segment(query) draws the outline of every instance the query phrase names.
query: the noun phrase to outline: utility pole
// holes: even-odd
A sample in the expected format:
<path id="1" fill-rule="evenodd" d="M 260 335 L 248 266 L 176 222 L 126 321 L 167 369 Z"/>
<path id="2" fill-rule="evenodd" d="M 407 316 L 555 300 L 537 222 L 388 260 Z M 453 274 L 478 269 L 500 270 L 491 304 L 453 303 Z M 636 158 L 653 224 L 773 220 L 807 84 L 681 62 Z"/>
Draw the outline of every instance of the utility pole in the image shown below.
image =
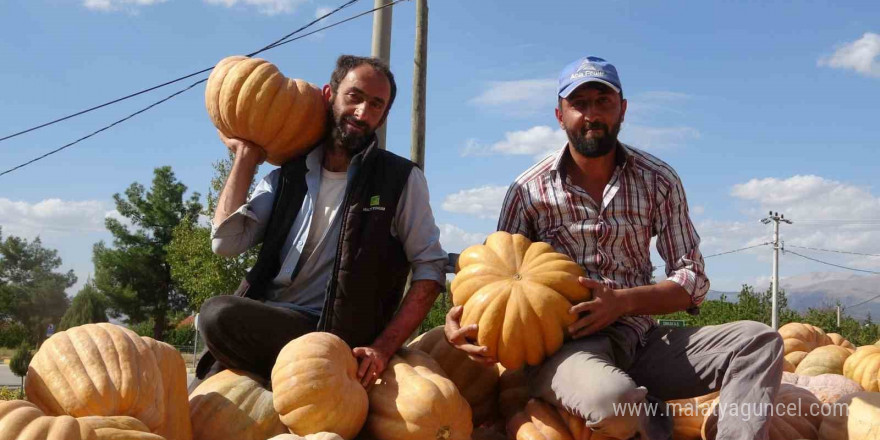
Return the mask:
<path id="1" fill-rule="evenodd" d="M 424 171 L 425 163 L 426 98 L 427 53 L 428 8 L 427 0 L 416 0 L 416 33 L 414 63 L 412 112 L 411 159 Z"/>
<path id="2" fill-rule="evenodd" d="M 841 307 L 839 303 L 836 308 L 837 310 L 836 319 L 837 317 L 837 328 L 840 329 L 841 323 Z"/>
<path id="3" fill-rule="evenodd" d="M 773 246 L 774 252 L 772 270 L 772 305 L 771 326 L 774 330 L 778 330 L 778 291 L 779 277 L 778 273 L 780 244 L 779 233 L 779 226 L 780 222 L 792 224 L 791 220 L 784 219 L 784 215 L 780 216 L 778 212 L 775 213 L 771 211 L 768 217 L 760 221 L 765 224 L 774 223 L 774 237 Z"/>
<path id="4" fill-rule="evenodd" d="M 390 66 L 390 50 L 391 42 L 392 12 L 393 6 L 389 6 L 376 11 L 374 15 L 371 55 L 382 60 Z M 386 142 L 386 135 L 387 121 L 375 131 L 378 138 L 378 147 L 385 150 Z M 374 0 L 374 8 L 379 8 L 391 3 L 392 0 Z"/>

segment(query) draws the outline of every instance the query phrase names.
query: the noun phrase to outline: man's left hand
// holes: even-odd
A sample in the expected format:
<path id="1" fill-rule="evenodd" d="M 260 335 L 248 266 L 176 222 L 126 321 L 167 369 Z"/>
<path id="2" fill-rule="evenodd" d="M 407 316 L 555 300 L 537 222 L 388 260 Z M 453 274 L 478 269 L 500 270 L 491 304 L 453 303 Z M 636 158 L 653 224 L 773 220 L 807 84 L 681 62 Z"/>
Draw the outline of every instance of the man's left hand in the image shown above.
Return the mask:
<path id="1" fill-rule="evenodd" d="M 379 349 L 372 346 L 367 347 L 357 347 L 352 350 L 353 355 L 359 360 L 359 366 L 357 374 L 358 379 L 363 386 L 368 389 L 378 378 L 382 373 L 386 367 L 391 355 L 390 353 L 386 353 Z"/>
<path id="2" fill-rule="evenodd" d="M 625 304 L 620 292 L 614 290 L 602 283 L 580 276 L 579 283 L 592 291 L 593 298 L 571 307 L 569 313 L 577 315 L 588 312 L 568 328 L 570 334 L 576 339 L 595 333 L 613 323 L 625 313 Z"/>

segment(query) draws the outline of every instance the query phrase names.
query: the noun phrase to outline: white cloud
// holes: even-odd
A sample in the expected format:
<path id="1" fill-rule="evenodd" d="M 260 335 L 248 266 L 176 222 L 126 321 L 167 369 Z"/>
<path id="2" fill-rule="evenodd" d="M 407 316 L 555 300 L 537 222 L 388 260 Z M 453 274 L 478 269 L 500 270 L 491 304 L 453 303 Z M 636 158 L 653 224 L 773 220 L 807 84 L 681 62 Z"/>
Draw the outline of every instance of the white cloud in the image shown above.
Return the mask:
<path id="1" fill-rule="evenodd" d="M 501 154 L 512 155 L 529 155 L 539 158 L 545 157 L 546 155 L 559 150 L 567 141 L 567 137 L 564 131 L 560 129 L 555 129 L 548 126 L 536 126 L 529 129 L 521 131 L 508 132 L 504 134 L 505 139 L 494 144 L 490 147 L 490 151 Z"/>
<path id="2" fill-rule="evenodd" d="M 485 219 L 497 219 L 500 212 L 502 203 L 508 187 L 500 186 L 483 186 L 476 188 L 464 190 L 447 196 L 444 201 L 442 206 L 444 210 L 451 212 L 462 213 L 476 216 Z"/>
<path id="3" fill-rule="evenodd" d="M 453 253 L 459 253 L 468 247 L 473 245 L 480 244 L 488 237 L 489 233 L 474 233 L 468 232 L 452 224 L 438 224 L 440 231 L 440 241 L 443 248 L 446 252 Z"/>
<path id="4" fill-rule="evenodd" d="M 694 128 L 685 126 L 675 127 L 654 127 L 624 123 L 619 136 L 621 141 L 641 149 L 650 150 L 665 149 L 679 147 L 691 140 L 700 138 L 700 134 L 698 130 Z"/>
<path id="5" fill-rule="evenodd" d="M 315 18 L 320 18 L 334 10 L 334 8 L 328 7 L 318 7 L 315 14 Z"/>
<path id="6" fill-rule="evenodd" d="M 298 6 L 308 2 L 310 0 L 203 0 L 209 4 L 213 4 L 222 5 L 228 7 L 233 7 L 239 5 L 254 7 L 262 14 L 273 15 L 284 13 L 291 13 L 295 11 Z"/>
<path id="7" fill-rule="evenodd" d="M 110 12 L 111 11 L 118 11 L 122 10 L 132 12 L 136 12 L 139 7 L 149 6 L 165 2 L 166 0 L 83 0 L 83 4 L 87 9 Z"/>
<path id="8" fill-rule="evenodd" d="M 4 198 L 0 198 L 0 223 L 3 227 L 4 234 L 32 237 L 46 233 L 65 235 L 105 231 L 104 224 L 104 219 L 109 216 L 119 217 L 118 213 L 110 207 L 108 203 L 96 200 L 76 201 L 66 201 L 58 199 L 48 199 L 33 204 L 20 201 L 14 201 Z"/>
<path id="9" fill-rule="evenodd" d="M 544 113 L 552 114 L 552 110 L 556 104 L 555 98 L 557 81 L 552 79 L 528 79 L 523 80 L 490 82 L 485 90 L 479 95 L 468 102 L 473 105 L 511 116 L 527 116 Z"/>
<path id="10" fill-rule="evenodd" d="M 859 39 L 855 41 L 847 43 L 839 47 L 831 56 L 820 58 L 818 62 L 819 66 L 826 66 L 834 68 L 854 70 L 866 76 L 880 77 L 880 39 L 880 35 L 873 33 L 867 32 Z"/>

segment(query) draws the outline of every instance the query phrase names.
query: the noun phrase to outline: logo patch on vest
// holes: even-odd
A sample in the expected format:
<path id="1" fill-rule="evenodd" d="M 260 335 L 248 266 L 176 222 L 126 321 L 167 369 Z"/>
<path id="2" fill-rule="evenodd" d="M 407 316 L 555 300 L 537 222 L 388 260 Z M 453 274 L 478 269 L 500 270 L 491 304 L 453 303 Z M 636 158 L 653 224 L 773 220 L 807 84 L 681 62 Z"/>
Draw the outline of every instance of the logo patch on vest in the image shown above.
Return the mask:
<path id="1" fill-rule="evenodd" d="M 370 198 L 370 206 L 367 208 L 363 208 L 363 212 L 380 211 L 385 211 L 385 207 L 380 206 L 380 195 L 375 195 Z"/>

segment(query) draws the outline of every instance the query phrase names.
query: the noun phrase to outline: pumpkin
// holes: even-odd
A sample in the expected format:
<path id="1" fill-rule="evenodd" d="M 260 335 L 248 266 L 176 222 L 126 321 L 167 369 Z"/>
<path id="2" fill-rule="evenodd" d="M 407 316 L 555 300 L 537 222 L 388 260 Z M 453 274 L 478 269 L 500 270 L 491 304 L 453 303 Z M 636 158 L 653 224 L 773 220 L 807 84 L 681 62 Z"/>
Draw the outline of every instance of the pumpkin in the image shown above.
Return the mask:
<path id="1" fill-rule="evenodd" d="M 274 408 L 272 394 L 258 376 L 240 370 L 224 370 L 210 377 L 198 385 L 189 396 L 190 416 L 192 423 L 194 440 L 264 440 L 274 435 L 288 432 Z"/>
<path id="2" fill-rule="evenodd" d="M 337 434 L 333 433 L 323 432 L 301 436 L 288 433 L 279 435 L 271 438 L 270 440 L 345 440 Z"/>
<path id="3" fill-rule="evenodd" d="M 239 56 L 223 58 L 215 67 L 210 75 L 206 86 L 205 101 L 208 113 L 215 126 L 226 136 L 248 140 L 262 147 L 266 154 L 266 160 L 275 165 L 280 165 L 292 158 L 302 154 L 324 136 L 327 112 L 321 89 L 303 80 L 286 78 L 275 65 L 262 59 Z"/>
<path id="4" fill-rule="evenodd" d="M 848 440 L 880 440 L 880 393 L 866 392 L 854 394 L 849 407 L 849 415 L 847 423 Z"/>
<path id="5" fill-rule="evenodd" d="M 150 433 L 146 425 L 134 418 L 126 416 L 112 416 L 106 417 L 96 416 L 80 417 L 76 420 L 81 424 L 95 431 L 98 440 L 165 440 L 164 437 Z"/>
<path id="6" fill-rule="evenodd" d="M 781 384 L 773 408 L 784 408 L 782 415 L 774 412 L 769 421 L 769 440 L 809 439 L 814 440 L 818 439 L 818 432 L 822 419 L 821 411 L 817 414 L 816 408 L 821 408 L 822 403 L 811 393 L 806 389 L 790 384 Z M 718 416 L 715 412 L 714 406 L 720 401 L 716 397 L 702 427 L 702 435 L 704 440 L 714 440 L 716 436 Z"/>
<path id="7" fill-rule="evenodd" d="M 279 354 L 271 374 L 274 406 L 282 421 L 293 433 L 304 435 L 322 432 L 333 432 L 347 439 L 352 439 L 361 429 L 366 419 L 369 402 L 366 391 L 357 378 L 358 363 L 349 346 L 339 337 L 329 333 L 313 332 L 302 336 L 288 343 Z"/>
<path id="8" fill-rule="evenodd" d="M 488 427 L 482 426 L 474 429 L 473 434 L 472 432 L 471 440 L 506 440 L 507 438 L 504 433 L 498 431 L 498 430 Z"/>
<path id="9" fill-rule="evenodd" d="M 411 342 L 407 347 L 420 350 L 430 355 L 440 366 L 448 378 L 452 381 L 471 407 L 473 415 L 473 424 L 477 426 L 495 417 L 497 412 L 499 371 L 497 365 L 487 365 L 471 360 L 466 353 L 453 347 L 446 339 L 443 326 L 439 326 L 421 335 Z"/>
<path id="10" fill-rule="evenodd" d="M 786 372 L 794 373 L 796 370 L 796 366 L 790 362 L 786 359 L 783 358 L 783 371 Z"/>
<path id="11" fill-rule="evenodd" d="M 796 351 L 789 353 L 784 356 L 784 360 L 789 362 L 796 368 L 809 353 L 804 351 Z"/>
<path id="12" fill-rule="evenodd" d="M 818 347 L 832 344 L 831 340 L 821 328 L 809 324 L 797 323 L 789 323 L 780 327 L 778 331 L 783 338 L 784 346 L 784 352 L 786 355 L 795 351 L 802 351 L 809 352 Z"/>
<path id="13" fill-rule="evenodd" d="M 149 337 L 142 337 L 143 341 L 150 347 L 156 359 L 162 381 L 166 408 L 164 420 L 161 426 L 154 432 L 169 440 L 192 440 L 192 430 L 189 412 L 187 384 L 187 369 L 186 364 L 179 351 L 169 344 L 155 340 Z"/>
<path id="14" fill-rule="evenodd" d="M 517 440 L 574 440 L 565 421 L 554 407 L 538 399 L 530 399 L 521 412 L 516 413 L 509 421 L 507 425 L 507 432 Z"/>
<path id="15" fill-rule="evenodd" d="M 473 429 L 471 409 L 452 381 L 445 377 L 442 368 L 428 355 L 418 350 L 402 349 L 391 358 L 388 365 L 369 392 L 369 414 L 366 424 L 367 432 L 377 440 L 469 440 Z"/>
<path id="16" fill-rule="evenodd" d="M 46 415 L 35 405 L 30 402 L 19 400 L 0 401 L 0 439 L 5 440 L 98 440 L 96 433 L 90 428 L 78 422 L 75 418 L 65 415 L 56 417 Z"/>
<path id="17" fill-rule="evenodd" d="M 590 428 L 586 426 L 585 420 L 561 408 L 556 408 L 568 429 L 571 435 L 573 440 L 613 440 L 612 438 L 593 432 Z"/>
<path id="18" fill-rule="evenodd" d="M 807 356 L 797 365 L 795 373 L 800 375 L 815 376 L 822 374 L 842 374 L 845 361 L 852 353 L 845 348 L 835 345 L 826 345 L 815 349 L 807 354 Z"/>
<path id="19" fill-rule="evenodd" d="M 673 438 L 676 440 L 701 440 L 701 432 L 704 421 L 709 411 L 712 407 L 713 401 L 719 396 L 719 392 L 714 392 L 703 396 L 685 399 L 678 399 L 667 402 L 667 407 L 672 418 L 673 422 Z"/>
<path id="20" fill-rule="evenodd" d="M 458 259 L 459 270 L 451 285 L 453 304 L 465 306 L 460 325 L 478 324 L 477 344 L 488 348 L 486 355 L 496 359 L 506 368 L 516 369 L 526 364 L 537 365 L 561 347 L 567 326 L 573 323 L 578 317 L 569 313 L 572 304 L 590 299 L 590 292 L 578 282 L 578 277 L 585 275 L 583 269 L 568 257 L 553 250 L 552 246 L 543 242 L 532 242 L 523 235 L 500 231 L 489 235 L 485 245 L 471 246 L 463 251 Z"/>
<path id="21" fill-rule="evenodd" d="M 856 348 L 851 342 L 846 339 L 841 335 L 837 333 L 828 333 L 827 335 L 831 341 L 832 344 L 854 351 Z"/>
<path id="22" fill-rule="evenodd" d="M 862 391 L 862 387 L 854 381 L 838 374 L 823 374 L 815 376 L 808 376 L 795 374 L 787 372 L 783 374 L 782 382 L 802 387 L 808 390 L 824 403 L 832 404 L 838 401 L 842 397 L 849 394 Z"/>
<path id="23" fill-rule="evenodd" d="M 74 417 L 95 416 L 131 416 L 141 421 L 153 432 L 158 432 L 167 421 L 166 410 L 177 411 L 186 411 L 185 407 L 166 408 L 165 385 L 155 354 L 147 342 L 131 330 L 107 323 L 81 325 L 55 334 L 43 344 L 32 359 L 26 378 L 28 399 L 49 416 L 69 415 Z M 168 437 L 182 440 L 190 437 Z"/>
<path id="24" fill-rule="evenodd" d="M 857 382 L 863 387 L 865 391 L 871 391 L 875 392 L 880 391 L 880 384 L 878 384 L 878 377 L 880 377 L 880 346 L 869 345 L 860 347 L 848 358 L 844 364 L 843 373 L 845 377 L 852 379 Z"/>
<path id="25" fill-rule="evenodd" d="M 501 373 L 499 379 L 499 411 L 504 419 L 508 420 L 525 407 L 530 398 L 529 390 L 526 376 L 524 370 L 509 370 L 499 365 Z"/>

